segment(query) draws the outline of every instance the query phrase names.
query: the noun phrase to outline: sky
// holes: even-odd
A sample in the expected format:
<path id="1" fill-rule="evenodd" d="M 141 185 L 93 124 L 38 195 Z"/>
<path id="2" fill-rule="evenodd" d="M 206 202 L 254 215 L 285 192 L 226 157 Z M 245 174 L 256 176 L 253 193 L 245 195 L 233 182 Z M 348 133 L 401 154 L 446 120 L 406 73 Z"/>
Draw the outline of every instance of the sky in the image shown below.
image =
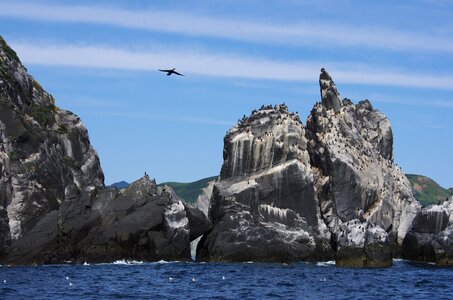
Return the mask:
<path id="1" fill-rule="evenodd" d="M 93 0 L 71 1 L 0 1 L 0 34 L 16 52 L 30 73 L 56 100 L 56 105 L 79 115 L 88 129 L 91 143 L 99 155 L 107 184 L 123 180 L 132 182 L 147 173 L 159 182 L 171 181 L 188 182 L 219 174 L 222 162 L 223 136 L 238 120 L 263 104 L 286 103 L 291 111 L 297 111 L 304 123 L 315 103 L 320 100 L 318 80 L 320 68 L 325 67 L 333 78 L 341 95 L 357 102 L 366 98 L 389 118 L 393 129 L 395 162 L 407 173 L 429 176 L 444 187 L 453 187 L 453 1 L 445 0 L 382 1 L 266 0 L 235 1 L 231 0 L 144 1 Z M 156 69 L 174 68 L 186 76 L 167 76 Z"/>

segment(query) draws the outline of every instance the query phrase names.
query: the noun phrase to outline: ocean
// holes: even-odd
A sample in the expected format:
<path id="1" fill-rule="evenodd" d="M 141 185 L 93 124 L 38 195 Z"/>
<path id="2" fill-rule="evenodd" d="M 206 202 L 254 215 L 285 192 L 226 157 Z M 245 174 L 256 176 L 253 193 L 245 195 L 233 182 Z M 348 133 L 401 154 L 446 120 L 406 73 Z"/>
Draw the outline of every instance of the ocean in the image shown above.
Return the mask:
<path id="1" fill-rule="evenodd" d="M 165 262 L 149 263 L 120 261 L 109 264 L 83 265 L 8 266 L 0 266 L 0 299 L 7 299 L 182 299 L 349 299 L 353 298 L 372 299 L 453 299 L 453 269 L 437 267 L 431 264 L 415 263 L 396 259 L 391 268 L 379 269 L 356 269 L 335 267 L 334 262 L 278 264 L 250 263 L 217 263 Z"/>

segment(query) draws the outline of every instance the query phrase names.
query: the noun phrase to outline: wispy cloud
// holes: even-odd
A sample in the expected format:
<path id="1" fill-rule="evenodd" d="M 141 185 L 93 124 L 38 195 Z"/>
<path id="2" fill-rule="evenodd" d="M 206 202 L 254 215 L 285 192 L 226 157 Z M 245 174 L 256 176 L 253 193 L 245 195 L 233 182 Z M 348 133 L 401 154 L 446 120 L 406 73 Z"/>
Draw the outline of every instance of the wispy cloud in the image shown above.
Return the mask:
<path id="1" fill-rule="evenodd" d="M 312 23 L 275 24 L 256 21 L 246 21 L 199 15 L 173 11 L 151 10 L 142 11 L 121 9 L 112 7 L 86 6 L 37 5 L 38 4 L 5 2 L 0 4 L 0 16 L 51 22 L 82 23 L 105 25 L 144 30 L 176 33 L 185 35 L 211 37 L 273 44 L 278 43 L 306 45 L 331 48 L 335 46 L 360 47 L 372 47 L 370 48 L 412 51 L 423 50 L 453 53 L 453 40 L 448 36 L 423 35 L 418 32 L 404 32 L 387 28 L 356 26 L 322 22 Z"/>
<path id="2" fill-rule="evenodd" d="M 18 43 L 12 42 L 11 44 L 25 63 L 52 66 L 65 66 L 144 71 L 155 71 L 163 66 L 177 66 L 179 70 L 189 75 L 214 76 L 268 80 L 317 82 L 317 77 L 320 67 L 326 66 L 337 81 L 342 84 L 359 84 L 441 89 L 453 90 L 453 77 L 446 75 L 419 74 L 412 72 L 407 72 L 377 69 L 352 63 L 330 64 L 299 61 L 281 61 L 264 58 L 255 58 L 244 56 L 233 56 L 220 53 L 179 51 L 159 49 L 143 52 L 107 47 L 60 45 L 40 45 L 36 43 Z"/>
<path id="3" fill-rule="evenodd" d="M 402 97 L 397 98 L 393 96 L 385 95 L 373 95 L 373 101 L 376 102 L 396 104 L 400 104 L 414 106 L 436 107 L 445 108 L 449 108 L 449 109 L 453 108 L 453 100 L 437 99 L 412 99 L 414 98 L 409 99 Z"/>
<path id="4" fill-rule="evenodd" d="M 110 117 L 133 118 L 139 118 L 154 119 L 177 122 L 196 124 L 200 124 L 213 125 L 231 126 L 235 123 L 232 121 L 228 121 L 196 116 L 188 116 L 159 114 L 143 113 L 132 112 L 124 111 L 119 112 L 111 111 L 96 111 L 90 110 L 84 114 L 106 117 Z"/>
<path id="5" fill-rule="evenodd" d="M 124 103 L 117 100 L 108 100 L 91 97 L 79 96 L 75 98 L 72 96 L 61 97 L 58 101 L 59 105 L 75 107 L 92 108 L 106 109 L 107 108 L 125 108 L 126 106 Z"/>

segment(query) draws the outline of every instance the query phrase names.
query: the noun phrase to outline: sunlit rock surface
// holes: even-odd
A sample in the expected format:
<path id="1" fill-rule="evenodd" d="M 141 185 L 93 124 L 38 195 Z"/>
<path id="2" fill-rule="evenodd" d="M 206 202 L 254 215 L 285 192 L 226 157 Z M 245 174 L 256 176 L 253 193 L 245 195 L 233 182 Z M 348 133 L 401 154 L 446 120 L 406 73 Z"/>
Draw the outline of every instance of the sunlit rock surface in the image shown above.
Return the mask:
<path id="1" fill-rule="evenodd" d="M 398 255 L 404 238 L 420 208 L 419 204 L 414 198 L 407 178 L 393 162 L 393 139 L 390 123 L 387 118 L 366 100 L 355 105 L 349 100 L 340 101 L 337 89 L 330 75 L 323 68 L 320 77 L 321 102 L 316 104 L 308 118 L 305 128 L 296 114 L 290 113 L 285 105 L 265 106 L 239 121 L 226 135 L 224 141 L 224 160 L 219 181 L 214 186 L 209 215 L 214 227 L 212 231 L 202 239 L 198 250 L 199 258 L 206 260 L 286 260 L 319 259 L 347 253 L 346 248 L 357 250 L 357 259 L 350 255 L 340 264 L 377 267 L 390 265 L 392 255 Z M 366 243 L 356 243 L 339 238 L 345 231 L 352 241 L 366 239 Z M 359 232 L 354 229 L 357 225 L 354 220 L 358 221 L 365 231 Z"/>
<path id="2" fill-rule="evenodd" d="M 304 129 L 297 114 L 290 113 L 285 105 L 273 106 L 264 106 L 243 119 L 227 133 L 225 138 L 224 159 L 220 179 L 214 186 L 209 215 L 214 225 L 213 231 L 200 242 L 197 259 L 235 261 L 259 260 L 270 261 L 281 261 L 328 258 L 334 256 L 330 244 L 330 234 L 321 218 L 314 185 L 314 176 L 311 170 Z"/>

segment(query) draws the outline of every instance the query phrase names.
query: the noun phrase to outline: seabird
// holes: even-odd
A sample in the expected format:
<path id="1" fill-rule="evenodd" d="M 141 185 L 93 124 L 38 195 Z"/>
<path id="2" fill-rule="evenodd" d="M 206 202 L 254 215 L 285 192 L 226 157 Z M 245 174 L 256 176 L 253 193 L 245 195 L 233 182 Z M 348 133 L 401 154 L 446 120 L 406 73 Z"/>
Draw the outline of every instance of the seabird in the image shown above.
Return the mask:
<path id="1" fill-rule="evenodd" d="M 184 76 L 184 75 L 179 73 L 175 71 L 175 68 L 171 69 L 165 70 L 158 69 L 160 70 L 158 71 L 165 72 L 167 73 L 167 76 L 169 76 L 173 74 L 179 75 L 180 76 Z"/>

